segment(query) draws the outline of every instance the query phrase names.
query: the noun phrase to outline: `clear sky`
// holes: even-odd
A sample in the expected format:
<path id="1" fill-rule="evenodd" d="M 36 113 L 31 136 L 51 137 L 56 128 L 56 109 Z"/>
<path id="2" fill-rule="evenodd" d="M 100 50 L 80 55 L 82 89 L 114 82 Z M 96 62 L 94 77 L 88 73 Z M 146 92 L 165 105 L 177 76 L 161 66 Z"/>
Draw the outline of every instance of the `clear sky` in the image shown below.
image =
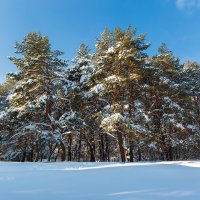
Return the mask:
<path id="1" fill-rule="evenodd" d="M 95 40 L 106 26 L 112 30 L 115 27 L 121 27 L 124 29 L 129 25 L 138 29 L 138 33 L 147 33 L 147 41 L 153 42 L 148 52 L 152 55 L 162 42 L 166 42 L 171 50 L 173 50 L 175 55 L 180 57 L 181 61 L 189 59 L 200 62 L 200 0 L 0 0 L 0 82 L 4 81 L 6 72 L 13 72 L 17 71 L 16 67 L 6 58 L 14 54 L 14 48 L 15 41 L 21 41 L 28 32 L 35 31 L 40 32 L 44 35 L 48 35 L 53 48 L 60 50 L 65 52 L 65 58 L 70 59 L 76 54 L 76 50 L 82 42 L 89 44 L 91 48 L 94 48 Z"/>

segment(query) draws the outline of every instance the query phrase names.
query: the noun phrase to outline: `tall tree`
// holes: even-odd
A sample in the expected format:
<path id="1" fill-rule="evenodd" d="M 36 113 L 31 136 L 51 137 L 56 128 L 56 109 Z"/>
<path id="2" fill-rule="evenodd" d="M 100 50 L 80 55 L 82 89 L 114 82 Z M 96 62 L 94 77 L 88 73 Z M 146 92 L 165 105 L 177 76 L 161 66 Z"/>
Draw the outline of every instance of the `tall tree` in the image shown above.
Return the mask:
<path id="1" fill-rule="evenodd" d="M 16 53 L 21 56 L 17 57 L 10 57 L 10 60 L 16 65 L 19 70 L 18 74 L 13 74 L 13 78 L 16 82 L 16 86 L 9 98 L 11 105 L 10 112 L 15 112 L 16 122 L 15 133 L 11 139 L 12 143 L 11 147 L 17 150 L 20 155 L 23 162 L 28 156 L 27 154 L 31 154 L 30 159 L 38 160 L 40 156 L 42 160 L 48 145 L 49 151 L 51 151 L 50 147 L 58 145 L 63 146 L 61 136 L 59 136 L 54 123 L 53 116 L 54 114 L 53 107 L 57 98 L 58 79 L 62 78 L 63 69 L 66 65 L 66 62 L 59 58 L 63 53 L 59 51 L 52 51 L 49 41 L 47 36 L 43 36 L 39 33 L 32 32 L 28 34 L 21 43 L 17 42 L 15 47 Z M 62 150 L 64 155 L 64 147 Z"/>
<path id="2" fill-rule="evenodd" d="M 104 128 L 109 127 L 112 125 L 113 129 L 108 131 L 114 131 L 117 136 L 118 140 L 119 148 L 121 156 L 121 159 L 124 163 L 126 160 L 126 155 L 124 145 L 124 136 L 131 132 L 138 132 L 137 128 L 139 127 L 132 117 L 132 113 L 134 112 L 133 102 L 138 98 L 139 83 L 141 78 L 141 69 L 145 62 L 147 55 L 143 51 L 147 49 L 150 44 L 145 42 L 145 35 L 140 35 L 136 36 L 136 30 L 128 27 L 126 31 L 122 31 L 120 28 L 116 28 L 112 34 L 107 28 L 101 35 L 101 39 L 97 40 L 96 46 L 97 50 L 94 55 L 97 71 L 94 76 L 96 83 L 103 84 L 107 98 L 110 108 L 110 114 L 106 113 L 103 122 Z M 105 124 L 105 119 L 112 123 L 108 127 L 106 122 Z M 126 127 L 130 127 L 132 131 L 126 131 Z"/>

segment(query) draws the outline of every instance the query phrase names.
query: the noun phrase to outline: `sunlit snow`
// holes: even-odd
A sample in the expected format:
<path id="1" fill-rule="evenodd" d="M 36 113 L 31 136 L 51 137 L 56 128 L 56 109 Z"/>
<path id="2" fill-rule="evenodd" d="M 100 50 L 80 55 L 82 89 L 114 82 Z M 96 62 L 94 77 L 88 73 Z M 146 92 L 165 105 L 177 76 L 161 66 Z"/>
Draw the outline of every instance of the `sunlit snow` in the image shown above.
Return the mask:
<path id="1" fill-rule="evenodd" d="M 18 163 L 0 162 L 0 199 L 5 200 L 75 200 L 128 200 L 173 200 L 177 199 L 186 200 L 196 200 L 200 199 L 200 161 L 182 161 L 178 162 L 152 162 L 130 163 L 76 163 L 72 162 L 56 163 Z"/>

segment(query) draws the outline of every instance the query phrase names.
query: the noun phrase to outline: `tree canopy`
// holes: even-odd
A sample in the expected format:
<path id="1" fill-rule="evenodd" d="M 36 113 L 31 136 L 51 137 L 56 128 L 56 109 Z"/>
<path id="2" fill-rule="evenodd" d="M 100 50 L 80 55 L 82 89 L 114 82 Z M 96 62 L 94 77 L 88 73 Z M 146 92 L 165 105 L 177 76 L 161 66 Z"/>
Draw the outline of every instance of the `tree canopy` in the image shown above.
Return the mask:
<path id="1" fill-rule="evenodd" d="M 165 43 L 161 44 L 156 55 L 148 55 L 146 50 L 150 47 L 150 43 L 146 41 L 146 34 L 138 34 L 135 28 L 129 27 L 125 30 L 116 27 L 113 32 L 106 28 L 96 41 L 96 50 L 91 53 L 90 47 L 86 44 L 81 44 L 76 56 L 70 63 L 62 59 L 63 52 L 56 50 L 52 50 L 48 37 L 35 32 L 28 33 L 21 43 L 16 42 L 15 49 L 16 56 L 8 57 L 18 67 L 18 72 L 14 74 L 9 74 L 7 81 L 0 85 L 0 158 L 5 160 L 20 161 L 58 160 L 79 161 L 114 161 L 161 160 L 199 159 L 200 134 L 200 65 L 193 61 L 188 61 L 182 64 Z"/>

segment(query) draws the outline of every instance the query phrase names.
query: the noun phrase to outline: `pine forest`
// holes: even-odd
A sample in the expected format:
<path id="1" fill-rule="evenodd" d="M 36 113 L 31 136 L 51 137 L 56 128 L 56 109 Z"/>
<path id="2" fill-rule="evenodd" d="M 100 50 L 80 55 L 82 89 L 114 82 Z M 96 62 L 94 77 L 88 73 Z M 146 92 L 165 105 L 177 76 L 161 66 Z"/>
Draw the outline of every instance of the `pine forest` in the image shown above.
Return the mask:
<path id="1" fill-rule="evenodd" d="M 0 85 L 0 160 L 6 161 L 33 162 L 51 161 L 106 162 L 164 161 L 200 159 L 200 65 L 194 61 L 187 61 L 182 63 L 163 42 L 154 56 L 147 53 L 151 43 L 146 40 L 146 34 L 138 34 L 135 28 L 128 27 L 127 29 L 116 28 L 112 31 L 105 29 L 96 40 L 95 50 L 91 50 L 87 44 L 81 44 L 73 60 L 65 59 L 64 53 L 58 50 L 53 50 L 48 37 L 36 32 L 29 32 L 21 42 L 16 42 L 12 56 L 7 57 L 18 69 L 16 73 L 9 73 L 5 82 Z"/>

